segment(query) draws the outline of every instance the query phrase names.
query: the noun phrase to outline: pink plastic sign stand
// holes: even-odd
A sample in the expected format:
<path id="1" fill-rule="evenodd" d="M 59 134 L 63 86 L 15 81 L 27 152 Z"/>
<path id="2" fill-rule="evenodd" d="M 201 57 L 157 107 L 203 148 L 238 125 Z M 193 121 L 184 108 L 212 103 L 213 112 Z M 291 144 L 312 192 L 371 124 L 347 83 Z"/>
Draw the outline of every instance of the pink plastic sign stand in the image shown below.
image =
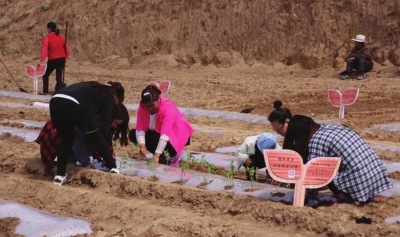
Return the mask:
<path id="1" fill-rule="evenodd" d="M 340 91 L 331 89 L 328 90 L 328 96 L 331 104 L 336 107 L 339 107 L 339 119 L 343 119 L 344 118 L 345 106 L 351 105 L 355 103 L 358 97 L 359 92 L 359 88 L 347 88 L 341 93 Z"/>
<path id="2" fill-rule="evenodd" d="M 155 86 L 160 89 L 161 93 L 163 94 L 167 94 L 169 91 L 171 83 L 171 81 L 164 80 L 159 83 L 155 82 L 150 82 L 149 85 L 151 85 Z"/>
<path id="3" fill-rule="evenodd" d="M 303 161 L 301 157 L 297 152 L 290 150 L 284 150 L 266 149 L 264 152 L 264 156 L 268 172 L 273 179 L 285 183 L 294 183 L 295 185 L 293 206 L 300 207 L 304 207 L 305 193 L 306 188 L 313 189 L 322 187 L 328 184 L 333 180 L 337 173 L 340 165 L 340 158 L 334 157 L 322 157 L 313 159 L 303 166 Z"/>
<path id="4" fill-rule="evenodd" d="M 160 84 L 159 88 L 162 93 L 165 94 L 169 92 L 171 82 L 169 81 L 164 80 L 160 82 Z"/>
<path id="5" fill-rule="evenodd" d="M 150 82 L 149 85 L 152 85 L 158 88 L 159 88 L 159 84 L 156 82 Z"/>
<path id="6" fill-rule="evenodd" d="M 40 64 L 40 66 L 36 68 L 35 67 L 31 65 L 27 65 L 25 66 L 28 76 L 34 79 L 33 83 L 34 93 L 35 94 L 39 93 L 38 92 L 38 77 L 42 76 L 45 74 L 47 67 L 47 65 L 45 64 Z"/>

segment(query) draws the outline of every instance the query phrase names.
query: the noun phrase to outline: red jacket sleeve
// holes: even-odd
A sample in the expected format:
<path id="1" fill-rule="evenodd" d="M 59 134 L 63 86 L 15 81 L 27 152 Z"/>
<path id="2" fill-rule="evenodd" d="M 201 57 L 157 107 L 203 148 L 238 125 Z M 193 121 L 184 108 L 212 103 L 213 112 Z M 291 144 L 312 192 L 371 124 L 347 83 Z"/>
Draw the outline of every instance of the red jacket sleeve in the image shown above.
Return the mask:
<path id="1" fill-rule="evenodd" d="M 42 46 L 42 50 L 40 60 L 40 62 L 43 62 L 45 59 L 47 55 L 48 51 L 48 42 L 49 40 L 47 36 L 45 37 L 44 37 Z"/>

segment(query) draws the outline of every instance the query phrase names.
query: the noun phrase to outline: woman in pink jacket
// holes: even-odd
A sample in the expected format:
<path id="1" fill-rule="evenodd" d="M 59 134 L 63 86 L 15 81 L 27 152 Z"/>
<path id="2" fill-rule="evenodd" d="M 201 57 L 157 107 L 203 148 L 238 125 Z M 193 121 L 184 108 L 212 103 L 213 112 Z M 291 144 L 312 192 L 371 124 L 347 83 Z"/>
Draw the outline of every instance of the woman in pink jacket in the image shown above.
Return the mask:
<path id="1" fill-rule="evenodd" d="M 169 158 L 164 156 L 164 151 L 167 151 L 171 159 L 170 165 L 175 167 L 179 165 L 179 158 L 182 151 L 185 146 L 190 144 L 190 137 L 193 132 L 193 128 L 185 117 L 174 103 L 161 95 L 161 91 L 153 85 L 149 85 L 142 91 L 137 116 L 137 121 L 136 128 L 131 130 L 129 134 L 130 140 L 135 144 L 139 144 L 140 148 L 140 155 L 145 158 L 147 151 L 153 154 L 153 161 L 156 163 L 167 163 L 166 159 Z"/>

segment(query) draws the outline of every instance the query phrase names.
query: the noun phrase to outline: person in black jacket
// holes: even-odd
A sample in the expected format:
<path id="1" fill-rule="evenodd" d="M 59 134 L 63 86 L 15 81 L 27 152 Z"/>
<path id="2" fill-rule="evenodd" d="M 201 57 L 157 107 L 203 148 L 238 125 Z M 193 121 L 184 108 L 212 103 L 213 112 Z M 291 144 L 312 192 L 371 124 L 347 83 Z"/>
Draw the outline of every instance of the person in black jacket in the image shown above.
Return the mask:
<path id="1" fill-rule="evenodd" d="M 66 168 L 69 157 L 72 153 L 72 147 L 74 140 L 74 127 L 79 129 L 95 143 L 97 150 L 105 162 L 105 166 L 110 169 L 110 173 L 119 173 L 115 160 L 109 147 L 111 143 L 111 134 L 109 130 L 110 124 L 110 119 L 114 114 L 118 112 L 118 107 L 119 103 L 114 86 L 111 84 L 104 85 L 94 81 L 82 82 L 73 84 L 58 91 L 50 100 L 50 114 L 53 125 L 57 130 L 61 138 L 61 143 L 58 151 L 57 166 L 57 172 L 55 177 L 53 183 L 60 186 L 67 181 L 67 177 Z"/>

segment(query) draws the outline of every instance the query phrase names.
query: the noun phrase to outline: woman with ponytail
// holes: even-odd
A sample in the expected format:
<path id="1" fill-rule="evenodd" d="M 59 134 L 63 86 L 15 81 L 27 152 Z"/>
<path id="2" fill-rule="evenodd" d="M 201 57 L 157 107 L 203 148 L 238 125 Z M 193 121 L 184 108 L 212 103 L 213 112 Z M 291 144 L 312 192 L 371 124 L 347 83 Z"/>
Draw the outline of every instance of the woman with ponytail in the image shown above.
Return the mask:
<path id="1" fill-rule="evenodd" d="M 268 117 L 268 119 L 273 129 L 279 134 L 283 136 L 285 136 L 287 128 L 289 122 L 292 117 L 292 115 L 289 109 L 284 107 L 282 107 L 282 101 L 278 100 L 274 102 L 273 107 L 274 105 L 274 110 L 272 111 Z"/>
<path id="2" fill-rule="evenodd" d="M 47 25 L 47 30 L 48 34 L 43 40 L 41 57 L 37 65 L 38 68 L 45 59 L 47 55 L 48 58 L 46 71 L 43 77 L 43 93 L 40 94 L 48 94 L 49 81 L 49 77 L 52 72 L 56 69 L 56 80 L 55 93 L 60 89 L 65 87 L 65 85 L 62 78 L 62 74 L 66 61 L 69 57 L 70 49 L 66 43 L 64 38 L 59 34 L 59 30 L 54 22 L 49 22 Z"/>
<path id="3" fill-rule="evenodd" d="M 116 116 L 118 112 L 119 102 L 115 89 L 111 84 L 101 84 L 95 81 L 86 82 L 76 83 L 59 90 L 50 100 L 50 114 L 52 123 L 61 139 L 61 143 L 58 149 L 57 168 L 57 172 L 53 183 L 61 186 L 67 179 L 66 168 L 69 156 L 72 154 L 72 149 L 75 135 L 74 130 L 76 128 L 83 132 L 95 145 L 96 150 L 105 162 L 105 166 L 109 169 L 111 173 L 119 173 L 114 159 L 110 147 L 111 143 L 110 120 Z"/>
<path id="4" fill-rule="evenodd" d="M 152 85 L 148 85 L 142 92 L 137 115 L 137 121 L 136 128 L 131 130 L 129 133 L 129 137 L 132 142 L 140 146 L 139 152 L 142 157 L 146 156 L 147 151 L 153 154 L 153 161 L 156 163 L 167 163 L 168 156 L 166 158 L 163 151 L 167 151 L 171 159 L 170 166 L 178 166 L 181 152 L 185 146 L 190 144 L 190 137 L 193 132 L 193 128 L 174 103 L 161 95 L 161 91 L 156 87 Z"/>

